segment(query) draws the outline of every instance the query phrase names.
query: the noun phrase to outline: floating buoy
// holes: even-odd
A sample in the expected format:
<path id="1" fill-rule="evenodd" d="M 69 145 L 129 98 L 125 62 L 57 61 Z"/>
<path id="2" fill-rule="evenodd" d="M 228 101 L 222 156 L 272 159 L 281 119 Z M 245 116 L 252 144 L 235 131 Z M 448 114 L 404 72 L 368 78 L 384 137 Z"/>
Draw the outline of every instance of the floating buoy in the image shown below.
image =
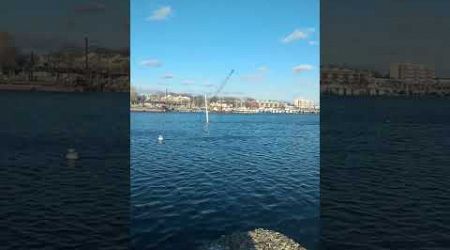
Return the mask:
<path id="1" fill-rule="evenodd" d="M 65 156 L 67 160 L 75 160 L 79 159 L 79 155 L 78 154 L 75 150 L 76 149 L 70 148 L 69 148 Z"/>
<path id="2" fill-rule="evenodd" d="M 161 135 L 158 136 L 158 141 L 161 142 L 164 140 L 163 136 Z"/>

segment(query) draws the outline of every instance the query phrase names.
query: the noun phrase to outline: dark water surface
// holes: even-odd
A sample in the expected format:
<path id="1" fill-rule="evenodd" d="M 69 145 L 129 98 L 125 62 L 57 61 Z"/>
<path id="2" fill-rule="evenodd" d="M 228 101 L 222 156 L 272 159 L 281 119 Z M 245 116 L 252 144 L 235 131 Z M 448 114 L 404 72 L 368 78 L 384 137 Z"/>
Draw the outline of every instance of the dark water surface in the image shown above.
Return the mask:
<path id="1" fill-rule="evenodd" d="M 0 92 L 0 106 L 2 117 L 0 124 L 0 185 L 2 205 L 2 236 L 6 236 L 2 243 L 2 249 L 27 249 L 32 248 L 45 249 L 127 249 L 129 242 L 129 125 L 129 94 L 96 94 L 17 92 Z M 80 153 L 80 160 L 71 164 L 63 157 L 69 147 L 75 148 Z"/>
<path id="2" fill-rule="evenodd" d="M 450 99 L 440 98 L 398 97 L 394 98 L 342 97 L 321 97 L 321 204 L 321 242 L 325 249 L 449 249 L 450 244 Z"/>
<path id="3" fill-rule="evenodd" d="M 317 245 L 319 234 L 319 115 L 223 115 L 211 114 L 209 127 L 204 125 L 204 114 L 170 113 L 165 114 L 145 113 L 131 113 L 131 162 L 132 246 L 136 249 L 194 249 L 206 241 L 215 239 L 224 234 L 261 227 L 281 232 L 298 241 L 313 250 Z M 166 138 L 164 144 L 158 144 L 157 138 L 160 133 Z"/>

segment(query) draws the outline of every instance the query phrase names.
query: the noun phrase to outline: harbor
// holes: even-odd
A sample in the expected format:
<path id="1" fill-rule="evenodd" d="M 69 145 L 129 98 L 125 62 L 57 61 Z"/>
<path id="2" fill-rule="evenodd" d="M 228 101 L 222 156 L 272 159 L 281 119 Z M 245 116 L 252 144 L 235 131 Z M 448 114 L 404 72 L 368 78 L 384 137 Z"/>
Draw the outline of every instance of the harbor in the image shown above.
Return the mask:
<path id="1" fill-rule="evenodd" d="M 18 39 L 8 32 L 0 32 L 0 91 L 32 91 L 55 92 L 93 92 L 97 91 L 108 92 L 128 92 L 130 87 L 129 82 L 129 51 L 126 49 L 114 49 L 102 47 L 90 41 L 88 37 L 80 37 L 76 42 L 74 46 L 50 51 L 41 51 L 17 47 Z"/>
<path id="2" fill-rule="evenodd" d="M 263 109 L 234 108 L 224 110 L 213 110 L 208 112 L 213 113 L 222 113 L 245 114 L 260 114 L 264 113 L 275 114 L 319 114 L 320 110 L 312 110 L 290 109 L 269 109 L 261 108 Z M 192 113 L 196 113 L 205 112 L 205 109 L 197 108 L 186 108 L 180 107 L 182 108 L 174 107 L 176 108 L 167 109 L 155 107 L 141 106 L 137 105 L 133 105 L 129 107 L 131 112 L 151 112 L 160 113 L 171 112 Z"/>
<path id="3" fill-rule="evenodd" d="M 219 96 L 207 97 L 199 95 L 182 93 L 169 92 L 163 92 L 148 94 L 138 93 L 132 88 L 130 94 L 130 112 L 187 112 L 194 113 L 206 111 L 206 104 L 208 112 L 216 113 L 256 114 L 262 113 L 281 114 L 320 114 L 320 106 L 312 101 L 302 98 L 295 98 L 292 102 L 273 100 L 260 100 L 248 97 Z"/>

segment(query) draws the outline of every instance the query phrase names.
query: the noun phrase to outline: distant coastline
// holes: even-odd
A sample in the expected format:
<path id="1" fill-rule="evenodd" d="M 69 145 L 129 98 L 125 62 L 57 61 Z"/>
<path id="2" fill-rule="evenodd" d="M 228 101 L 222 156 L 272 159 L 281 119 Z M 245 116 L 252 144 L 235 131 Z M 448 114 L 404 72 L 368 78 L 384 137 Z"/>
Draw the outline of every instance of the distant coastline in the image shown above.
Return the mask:
<path id="1" fill-rule="evenodd" d="M 450 96 L 450 79 L 437 77 L 434 69 L 430 66 L 411 63 L 394 63 L 390 65 L 389 74 L 384 74 L 371 70 L 362 70 L 345 66 L 327 65 L 321 66 L 320 86 L 322 95 L 333 96 L 436 96 L 443 97 Z"/>
<path id="2" fill-rule="evenodd" d="M 314 114 L 320 114 L 320 112 L 319 111 L 311 112 L 296 112 L 274 111 L 264 111 L 254 110 L 250 110 L 248 111 L 209 111 L 209 113 L 214 114 L 285 114 L 289 115 Z M 197 109 L 187 109 L 165 110 L 152 108 L 140 107 L 131 107 L 130 105 L 130 112 L 141 113 L 203 113 L 204 111 L 205 110 Z"/>
<path id="3" fill-rule="evenodd" d="M 132 85 L 130 92 L 130 108 L 132 112 L 188 112 L 192 113 L 199 112 L 205 112 L 205 105 L 207 105 L 209 112 L 216 113 L 258 114 L 261 113 L 284 114 L 293 114 L 316 113 L 320 113 L 320 105 L 309 100 L 301 98 L 294 99 L 293 102 L 272 100 L 260 100 L 250 97 L 222 96 L 218 96 L 208 97 L 196 94 L 186 93 L 165 92 L 142 93 L 138 93 Z"/>
<path id="4" fill-rule="evenodd" d="M 37 82 L 39 83 L 33 82 L 34 83 L 26 82 L 20 82 L 8 83 L 0 82 L 0 91 L 28 91 L 51 92 L 129 92 L 123 89 L 106 89 L 100 90 L 88 89 L 81 86 L 67 86 L 58 84 L 43 82 Z"/>
<path id="5" fill-rule="evenodd" d="M 0 91 L 32 91 L 53 92 L 84 92 L 84 89 L 79 87 L 69 87 L 65 86 L 53 85 L 45 84 L 47 85 L 31 84 L 13 84 L 9 83 L 5 84 L 4 83 L 0 83 Z"/>

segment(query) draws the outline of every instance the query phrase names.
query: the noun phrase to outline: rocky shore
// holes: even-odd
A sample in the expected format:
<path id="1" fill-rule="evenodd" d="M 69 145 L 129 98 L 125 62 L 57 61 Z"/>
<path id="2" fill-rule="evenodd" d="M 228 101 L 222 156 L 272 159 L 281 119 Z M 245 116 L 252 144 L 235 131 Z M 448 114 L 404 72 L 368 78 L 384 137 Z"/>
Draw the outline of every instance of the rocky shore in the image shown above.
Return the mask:
<path id="1" fill-rule="evenodd" d="M 201 250 L 307 250 L 299 244 L 293 240 L 282 234 L 274 231 L 263 229 L 256 229 L 251 231 L 245 232 L 239 232 L 224 236 L 216 240 L 205 245 Z"/>

